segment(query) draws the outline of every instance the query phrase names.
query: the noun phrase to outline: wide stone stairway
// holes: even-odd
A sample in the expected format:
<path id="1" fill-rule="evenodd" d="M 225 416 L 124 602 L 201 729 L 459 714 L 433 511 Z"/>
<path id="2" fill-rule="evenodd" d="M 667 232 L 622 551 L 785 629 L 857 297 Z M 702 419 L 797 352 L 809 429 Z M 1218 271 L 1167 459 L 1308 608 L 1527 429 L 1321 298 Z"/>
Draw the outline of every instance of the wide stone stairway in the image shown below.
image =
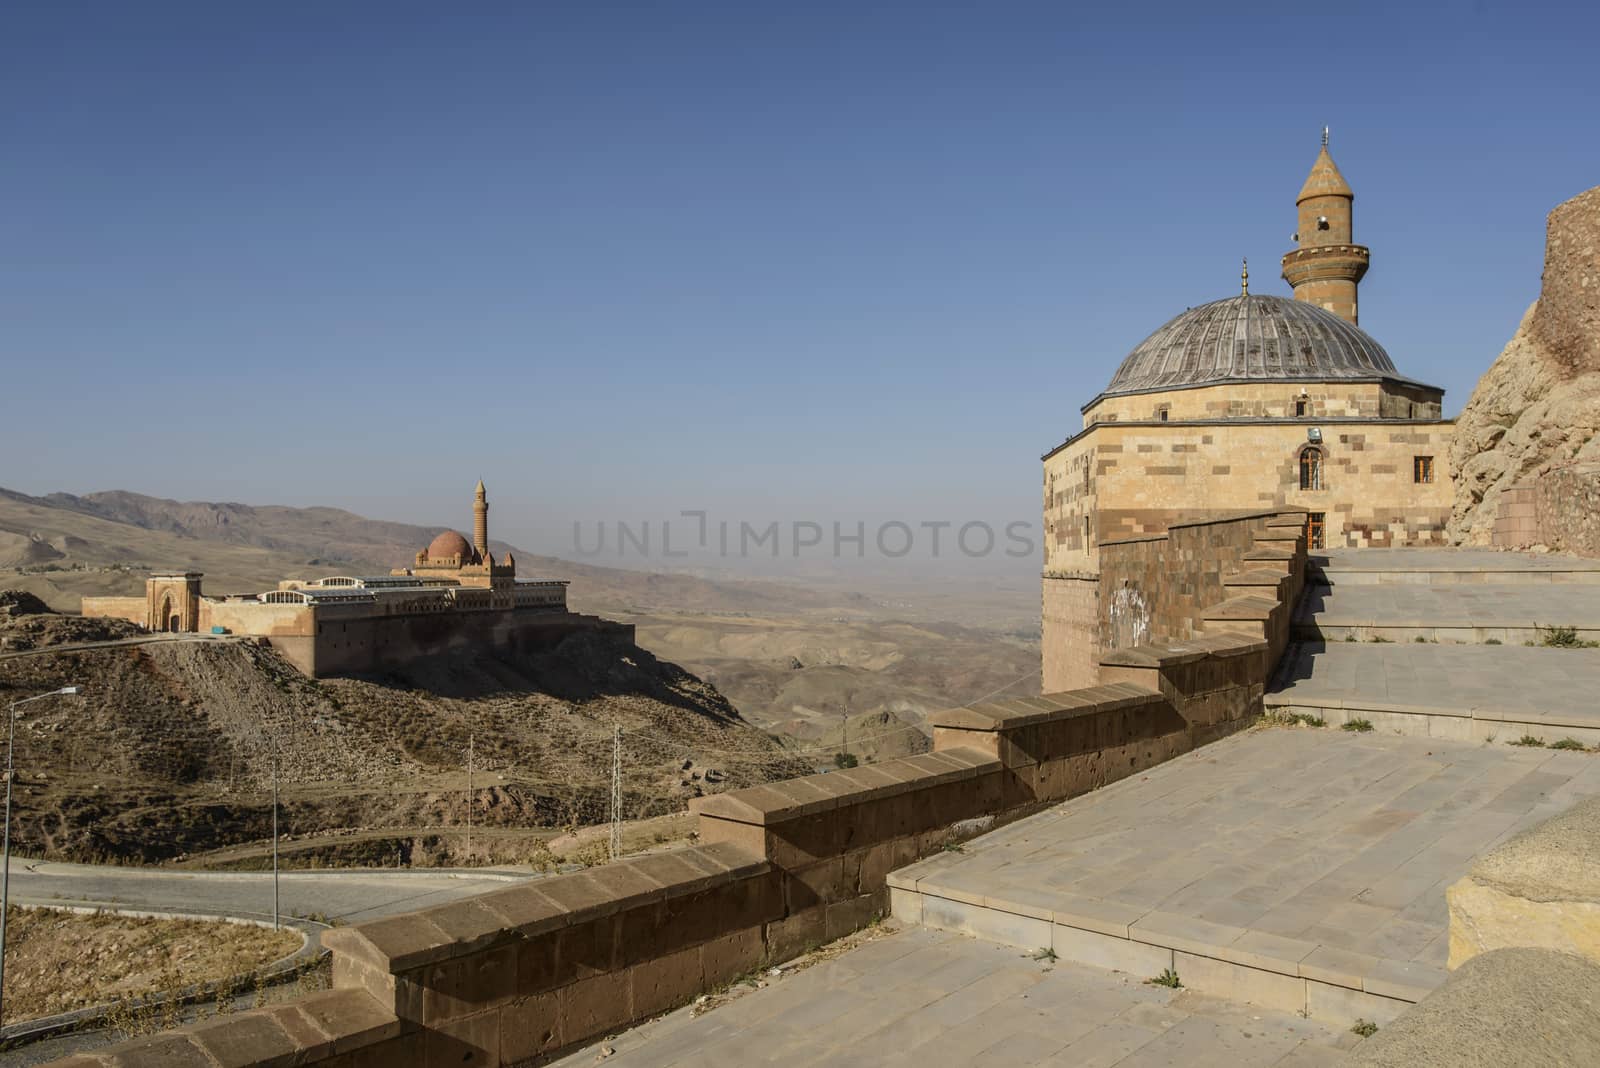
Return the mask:
<path id="1" fill-rule="evenodd" d="M 1600 711 L 1593 698 L 1600 690 L 1600 648 L 1584 647 L 1600 640 L 1600 561 L 1541 554 L 1462 550 L 1344 550 L 1313 557 L 1311 578 L 1293 621 L 1297 644 L 1289 649 L 1266 705 L 1269 711 L 1321 718 L 1332 726 L 1359 719 L 1382 731 L 1469 741 L 1600 744 Z"/>

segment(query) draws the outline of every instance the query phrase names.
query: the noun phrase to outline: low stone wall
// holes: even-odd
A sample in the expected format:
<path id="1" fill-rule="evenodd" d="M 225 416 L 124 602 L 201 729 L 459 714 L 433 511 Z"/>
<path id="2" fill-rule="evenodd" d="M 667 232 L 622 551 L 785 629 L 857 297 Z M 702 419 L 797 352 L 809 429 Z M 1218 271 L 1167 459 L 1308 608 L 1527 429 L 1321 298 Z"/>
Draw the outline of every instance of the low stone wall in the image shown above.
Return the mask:
<path id="1" fill-rule="evenodd" d="M 1446 891 L 1449 910 L 1449 967 L 1453 970 L 1479 954 L 1507 947 L 1525 947 L 1560 951 L 1600 961 L 1600 799 L 1588 799 L 1480 857 L 1467 874 Z"/>
<path id="2" fill-rule="evenodd" d="M 148 626 L 150 611 L 147 596 L 95 596 L 82 598 L 80 612 L 85 618 L 113 618 L 129 621 L 141 627 Z"/>
<path id="3" fill-rule="evenodd" d="M 935 750 L 919 756 L 696 799 L 701 844 L 692 848 L 619 861 L 585 872 L 522 883 L 475 898 L 329 932 L 335 991 L 283 1006 L 249 1012 L 58 1062 L 57 1068 L 320 1065 L 336 1068 L 480 1068 L 533 1063 L 685 1002 L 733 978 L 859 928 L 889 907 L 888 873 L 997 825 L 1138 772 L 1248 724 L 1261 712 L 1263 690 L 1288 626 L 1288 603 L 1303 581 L 1305 554 L 1295 521 L 1262 514 L 1245 522 L 1268 569 L 1245 579 L 1256 615 L 1200 622 L 1204 632 L 1182 643 L 1133 645 L 1100 659 L 1101 686 L 982 703 L 932 716 Z"/>
<path id="4" fill-rule="evenodd" d="M 1501 492 L 1492 529 L 1492 544 L 1500 548 L 1517 549 L 1540 545 L 1555 551 L 1593 558 L 1600 557 L 1600 464 L 1571 464 L 1550 469 L 1534 480 L 1509 487 Z"/>

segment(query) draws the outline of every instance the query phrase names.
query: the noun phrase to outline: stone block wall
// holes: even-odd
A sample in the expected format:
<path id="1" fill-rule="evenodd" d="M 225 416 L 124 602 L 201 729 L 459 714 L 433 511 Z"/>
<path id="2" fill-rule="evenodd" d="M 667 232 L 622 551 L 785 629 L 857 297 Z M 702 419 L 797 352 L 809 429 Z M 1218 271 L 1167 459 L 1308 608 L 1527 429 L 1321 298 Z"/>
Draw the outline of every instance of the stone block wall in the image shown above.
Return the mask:
<path id="1" fill-rule="evenodd" d="M 1593 558 L 1600 557 L 1600 464 L 1573 464 L 1551 469 L 1535 480 L 1508 487 L 1500 494 L 1492 532 L 1492 542 L 1496 547 L 1514 549 L 1541 545 L 1556 551 Z"/>

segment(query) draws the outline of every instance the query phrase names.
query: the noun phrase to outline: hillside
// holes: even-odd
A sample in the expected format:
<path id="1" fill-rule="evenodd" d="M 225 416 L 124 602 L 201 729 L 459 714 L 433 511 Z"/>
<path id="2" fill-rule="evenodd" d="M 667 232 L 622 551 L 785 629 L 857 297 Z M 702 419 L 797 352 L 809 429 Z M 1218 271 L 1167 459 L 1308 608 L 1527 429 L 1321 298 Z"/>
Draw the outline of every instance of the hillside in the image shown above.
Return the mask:
<path id="1" fill-rule="evenodd" d="M 277 754 L 287 832 L 298 838 L 335 832 L 459 827 L 466 822 L 468 744 L 474 763 L 472 818 L 490 844 L 493 829 L 567 828 L 605 818 L 609 801 L 613 726 L 622 728 L 624 813 L 631 819 L 680 810 L 697 793 L 804 773 L 810 769 L 745 722 L 713 687 L 639 649 L 584 633 L 546 654 L 513 658 L 482 654 L 380 678 L 311 681 L 269 649 L 248 639 L 154 638 L 140 643 L 0 655 L 0 702 L 69 685 L 81 686 L 82 695 L 28 704 L 18 723 L 15 845 L 21 852 L 62 858 L 162 860 L 262 838 L 268 833 L 273 753 Z M 537 835 L 523 841 L 504 860 L 524 860 L 537 851 Z"/>
<path id="2" fill-rule="evenodd" d="M 803 583 L 728 579 L 603 567 L 516 551 L 521 574 L 570 579 L 569 601 L 575 609 L 637 624 L 639 645 L 713 682 L 753 725 L 810 749 L 836 729 L 841 712 L 886 717 L 886 726 L 863 744 L 864 754 L 884 757 L 918 751 L 927 741 L 916 733 L 929 711 L 970 701 L 1000 688 L 1014 694 L 1036 693 L 1038 595 L 1035 587 L 1009 589 L 974 580 Z M 206 589 L 220 592 L 268 588 L 285 576 L 383 571 L 406 562 L 441 529 L 372 520 L 334 509 L 171 501 L 124 492 L 34 497 L 0 489 L 0 587 L 32 592 L 58 610 L 72 612 L 85 594 L 138 594 L 148 567 L 191 567 L 206 572 Z"/>

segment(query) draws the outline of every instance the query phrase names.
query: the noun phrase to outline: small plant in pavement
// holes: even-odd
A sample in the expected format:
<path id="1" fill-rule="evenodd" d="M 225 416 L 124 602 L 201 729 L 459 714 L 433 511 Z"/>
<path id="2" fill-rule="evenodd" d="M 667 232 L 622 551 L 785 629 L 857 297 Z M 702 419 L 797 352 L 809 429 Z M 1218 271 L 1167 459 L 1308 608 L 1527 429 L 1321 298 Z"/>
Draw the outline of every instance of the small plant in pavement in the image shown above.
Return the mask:
<path id="1" fill-rule="evenodd" d="M 1369 720 L 1357 718 L 1349 720 L 1342 724 L 1341 730 L 1352 732 L 1369 732 L 1373 730 L 1373 725 Z"/>
<path id="2" fill-rule="evenodd" d="M 1167 968 L 1158 976 L 1151 978 L 1146 981 L 1148 985 L 1156 985 L 1174 989 L 1182 988 L 1182 984 L 1178 974 L 1172 968 Z"/>
<path id="3" fill-rule="evenodd" d="M 1058 958 L 1056 952 L 1050 947 L 1042 947 L 1030 956 L 1033 961 L 1054 963 Z"/>
<path id="4" fill-rule="evenodd" d="M 1369 1037 L 1377 1032 L 1378 1028 L 1377 1024 L 1359 1017 L 1351 1029 L 1352 1033 L 1364 1038 Z"/>
<path id="5" fill-rule="evenodd" d="M 1576 626 L 1555 626 L 1545 627 L 1535 624 L 1539 637 L 1539 645 L 1551 648 L 1579 649 L 1600 647 L 1600 642 L 1583 640 L 1579 635 Z"/>
<path id="6" fill-rule="evenodd" d="M 1587 747 L 1583 743 L 1576 739 L 1570 737 L 1566 737 L 1551 744 L 1549 748 L 1558 750 L 1587 751 Z"/>
<path id="7" fill-rule="evenodd" d="M 1524 747 L 1543 747 L 1544 743 L 1541 739 L 1525 733 L 1522 737 L 1508 744 L 1515 746 Z"/>

